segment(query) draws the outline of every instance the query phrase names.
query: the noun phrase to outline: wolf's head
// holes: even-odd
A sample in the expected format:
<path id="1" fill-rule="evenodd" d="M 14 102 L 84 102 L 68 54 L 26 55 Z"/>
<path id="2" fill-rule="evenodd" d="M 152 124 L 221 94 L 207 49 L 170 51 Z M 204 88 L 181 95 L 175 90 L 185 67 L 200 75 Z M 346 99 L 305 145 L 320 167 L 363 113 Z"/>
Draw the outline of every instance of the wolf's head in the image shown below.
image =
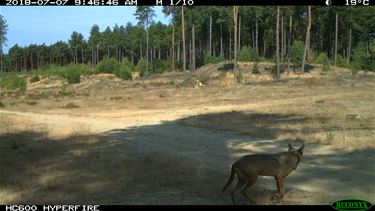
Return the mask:
<path id="1" fill-rule="evenodd" d="M 294 170 L 296 169 L 300 161 L 303 154 L 304 145 L 303 145 L 298 149 L 293 148 L 293 147 L 289 142 L 288 148 L 288 152 L 290 152 L 294 154 L 295 155 L 296 155 L 297 159 L 296 166 L 295 164 Z"/>

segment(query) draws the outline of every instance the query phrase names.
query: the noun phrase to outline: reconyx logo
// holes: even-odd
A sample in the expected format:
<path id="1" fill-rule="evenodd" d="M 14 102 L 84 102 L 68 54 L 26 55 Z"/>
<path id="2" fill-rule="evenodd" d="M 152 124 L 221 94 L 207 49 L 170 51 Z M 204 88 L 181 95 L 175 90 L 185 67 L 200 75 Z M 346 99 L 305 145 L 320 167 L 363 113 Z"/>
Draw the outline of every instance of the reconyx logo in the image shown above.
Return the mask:
<path id="1" fill-rule="evenodd" d="M 352 198 L 350 198 L 346 199 L 340 200 L 333 202 L 332 207 L 336 209 L 337 210 L 343 211 L 352 210 L 360 210 L 362 211 L 370 209 L 372 206 L 373 205 L 369 202 L 364 200 Z"/>

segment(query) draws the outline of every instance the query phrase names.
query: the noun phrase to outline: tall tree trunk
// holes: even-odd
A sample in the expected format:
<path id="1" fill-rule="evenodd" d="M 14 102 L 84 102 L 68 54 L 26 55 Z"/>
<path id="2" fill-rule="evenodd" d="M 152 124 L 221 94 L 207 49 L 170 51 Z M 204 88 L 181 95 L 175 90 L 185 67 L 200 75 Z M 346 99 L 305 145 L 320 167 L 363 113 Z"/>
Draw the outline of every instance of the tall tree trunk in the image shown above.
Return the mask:
<path id="1" fill-rule="evenodd" d="M 96 65 L 95 64 L 95 57 L 94 53 L 95 55 L 95 51 L 96 50 L 92 49 L 92 53 L 91 57 L 92 55 L 91 62 L 92 66 Z"/>
<path id="2" fill-rule="evenodd" d="M 306 36 L 304 52 L 302 64 L 302 72 L 305 72 L 305 66 L 307 54 L 309 52 L 307 52 L 309 48 L 310 38 L 311 21 L 311 6 L 308 6 L 308 20 Z"/>
<path id="3" fill-rule="evenodd" d="M 238 31 L 238 53 L 240 51 L 241 47 L 241 16 L 239 16 Z"/>
<path id="4" fill-rule="evenodd" d="M 149 33 L 148 20 L 148 16 L 146 19 L 146 28 L 147 26 L 146 33 L 146 75 L 148 75 L 149 65 Z"/>
<path id="5" fill-rule="evenodd" d="M 187 70 L 186 69 L 186 54 L 185 39 L 185 34 L 184 19 L 184 8 L 185 7 L 181 6 L 181 12 L 182 28 L 181 26 L 182 30 L 182 34 L 183 48 L 183 71 Z"/>
<path id="6" fill-rule="evenodd" d="M 212 12 L 210 12 L 209 23 L 209 57 L 212 57 Z"/>
<path id="7" fill-rule="evenodd" d="M 181 40 L 178 41 L 177 50 L 177 61 L 180 62 L 181 60 Z"/>
<path id="8" fill-rule="evenodd" d="M 31 51 L 30 58 L 31 66 L 31 70 L 33 70 L 33 56 Z"/>
<path id="9" fill-rule="evenodd" d="M 285 46 L 284 39 L 284 18 L 282 14 L 281 17 L 281 62 L 283 65 L 284 57 L 284 44 Z"/>
<path id="10" fill-rule="evenodd" d="M 172 27 L 172 71 L 176 70 L 175 69 L 175 27 L 173 21 L 172 24 L 173 22 Z"/>
<path id="11" fill-rule="evenodd" d="M 255 44 L 256 54 L 259 55 L 258 40 L 258 25 L 257 16 L 256 14 L 255 21 Z"/>
<path id="12" fill-rule="evenodd" d="M 223 51 L 223 36 L 222 27 L 222 23 L 220 23 L 220 54 L 222 57 L 224 52 Z"/>
<path id="13" fill-rule="evenodd" d="M 84 63 L 84 55 L 83 48 L 81 48 L 81 62 Z"/>
<path id="14" fill-rule="evenodd" d="M 280 72 L 279 55 L 279 24 L 280 20 L 279 22 L 280 10 L 280 6 L 277 6 L 276 24 L 276 62 L 277 72 L 276 77 L 278 81 L 280 78 Z"/>
<path id="15" fill-rule="evenodd" d="M 233 6 L 233 10 L 234 26 L 234 58 L 234 78 L 237 83 L 237 47 L 237 31 L 238 23 L 237 25 L 238 19 L 238 6 Z"/>
<path id="16" fill-rule="evenodd" d="M 348 46 L 347 59 L 347 63 L 350 64 L 351 55 L 351 51 L 352 35 L 352 30 L 350 26 L 349 29 L 349 33 Z"/>
<path id="17" fill-rule="evenodd" d="M 189 69 L 192 70 L 192 38 L 190 38 L 189 43 L 189 52 L 188 57 L 189 55 Z"/>
<path id="18" fill-rule="evenodd" d="M 336 15 L 335 28 L 335 50 L 334 55 L 335 53 L 334 58 L 334 63 L 336 66 L 337 62 L 337 50 L 338 48 L 337 43 L 338 37 L 337 39 L 338 33 L 338 14 L 336 11 Z"/>
<path id="19" fill-rule="evenodd" d="M 231 33 L 231 27 L 229 30 L 229 59 L 231 62 L 232 58 L 232 45 L 231 47 L 232 43 L 230 42 L 232 42 L 231 38 L 232 34 L 231 35 L 232 31 Z"/>
<path id="20" fill-rule="evenodd" d="M 251 29 L 251 38 L 252 48 L 255 48 L 255 34 L 254 25 L 252 22 L 251 25 L 252 26 Z"/>
<path id="21" fill-rule="evenodd" d="M 96 53 L 96 64 L 100 63 L 99 62 L 99 47 L 97 44 Z"/>
<path id="22" fill-rule="evenodd" d="M 263 37 L 263 56 L 266 57 L 267 55 L 267 40 L 265 36 L 265 35 L 266 34 L 264 30 Z"/>
<path id="23" fill-rule="evenodd" d="M 2 49 L 0 49 L 0 53 L 1 65 L 0 70 L 2 74 L 3 71 L 3 54 Z"/>
<path id="24" fill-rule="evenodd" d="M 292 16 L 293 15 L 289 14 L 289 32 L 288 47 L 288 68 L 287 66 L 288 75 L 290 72 L 290 68 L 291 54 L 292 38 Z"/>
<path id="25" fill-rule="evenodd" d="M 195 26 L 193 23 L 192 28 L 192 70 L 195 70 L 196 68 L 196 64 L 195 49 Z"/>
<path id="26" fill-rule="evenodd" d="M 193 35 L 193 51 L 192 55 L 193 59 L 193 69 L 194 71 L 196 67 L 195 60 L 195 27 L 193 23 L 193 33 L 192 31 Z"/>

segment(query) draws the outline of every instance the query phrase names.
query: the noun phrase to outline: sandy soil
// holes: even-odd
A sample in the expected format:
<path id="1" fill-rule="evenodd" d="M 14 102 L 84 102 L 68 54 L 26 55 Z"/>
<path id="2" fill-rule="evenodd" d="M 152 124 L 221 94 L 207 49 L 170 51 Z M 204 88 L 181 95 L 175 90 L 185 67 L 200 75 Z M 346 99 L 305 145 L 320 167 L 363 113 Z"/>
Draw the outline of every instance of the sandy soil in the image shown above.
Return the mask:
<path id="1" fill-rule="evenodd" d="M 182 173 L 182 179 L 188 182 L 180 181 L 181 186 L 166 187 L 162 190 L 155 190 L 154 188 L 116 195 L 115 201 L 102 199 L 99 201 L 122 204 L 225 204 L 230 203 L 228 195 L 220 193 L 222 188 L 229 176 L 230 166 L 238 157 L 248 153 L 274 153 L 286 150 L 288 143 L 278 141 L 257 139 L 231 132 L 215 131 L 201 128 L 185 126 L 177 123 L 173 120 L 199 113 L 199 111 L 185 110 L 171 113 L 167 111 L 151 115 L 139 115 L 126 118 L 97 118 L 77 116 L 32 113 L 30 112 L 0 111 L 0 115 L 16 115 L 25 117 L 46 125 L 49 130 L 79 127 L 85 127 L 102 134 L 106 142 L 123 142 L 137 153 L 137 157 L 141 156 L 143 161 L 150 159 L 151 164 L 141 164 L 139 172 L 155 171 L 158 167 L 163 168 L 163 159 L 172 160 L 180 164 L 171 167 L 172 174 Z M 329 204 L 335 200 L 350 197 L 356 197 L 375 202 L 374 168 L 375 156 L 374 151 L 346 152 L 335 149 L 327 145 L 307 144 L 303 160 L 298 169 L 289 176 L 286 181 L 287 193 L 281 204 Z M 255 200 L 257 204 L 275 204 L 270 199 L 276 188 L 274 180 L 269 177 L 261 177 L 250 190 L 250 194 Z M 169 183 L 161 178 L 155 178 L 151 176 L 146 179 L 145 187 L 149 183 L 154 183 L 158 187 L 157 183 Z M 4 203 L 24 201 L 22 199 L 8 195 L 0 201 Z M 225 112 L 232 108 L 213 107 L 212 110 Z M 74 202 L 87 202 L 91 199 L 75 199 Z M 238 194 L 239 203 L 246 203 L 242 196 Z M 56 199 L 57 201 L 64 200 L 64 196 Z M 127 168 L 126 163 L 120 168 Z M 152 169 L 148 165 L 156 165 Z M 297 146 L 302 143 L 292 143 Z M 34 198 L 32 201 L 41 202 Z M 45 198 L 42 202 L 49 202 Z"/>

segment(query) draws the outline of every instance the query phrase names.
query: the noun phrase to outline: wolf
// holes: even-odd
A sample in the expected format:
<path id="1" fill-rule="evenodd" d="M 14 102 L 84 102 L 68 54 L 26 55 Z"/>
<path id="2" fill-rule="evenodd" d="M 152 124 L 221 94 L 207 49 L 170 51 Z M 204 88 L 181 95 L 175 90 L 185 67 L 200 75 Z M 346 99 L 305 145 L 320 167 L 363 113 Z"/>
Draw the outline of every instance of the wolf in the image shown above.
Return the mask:
<path id="1" fill-rule="evenodd" d="M 229 179 L 223 188 L 223 193 L 227 188 L 233 181 L 236 174 L 238 179 L 237 184 L 233 190 L 230 194 L 233 204 L 235 204 L 235 193 L 238 189 L 248 199 L 251 204 L 254 204 L 254 202 L 249 195 L 247 191 L 256 181 L 259 176 L 272 176 L 275 178 L 277 186 L 277 193 L 272 199 L 281 200 L 285 194 L 284 181 L 285 177 L 289 175 L 292 171 L 296 169 L 302 157 L 303 153 L 304 145 L 303 145 L 298 149 L 294 149 L 290 143 L 288 146 L 288 151 L 275 154 L 252 154 L 246 155 L 242 157 L 238 160 L 233 163 L 231 170 L 231 174 Z"/>

